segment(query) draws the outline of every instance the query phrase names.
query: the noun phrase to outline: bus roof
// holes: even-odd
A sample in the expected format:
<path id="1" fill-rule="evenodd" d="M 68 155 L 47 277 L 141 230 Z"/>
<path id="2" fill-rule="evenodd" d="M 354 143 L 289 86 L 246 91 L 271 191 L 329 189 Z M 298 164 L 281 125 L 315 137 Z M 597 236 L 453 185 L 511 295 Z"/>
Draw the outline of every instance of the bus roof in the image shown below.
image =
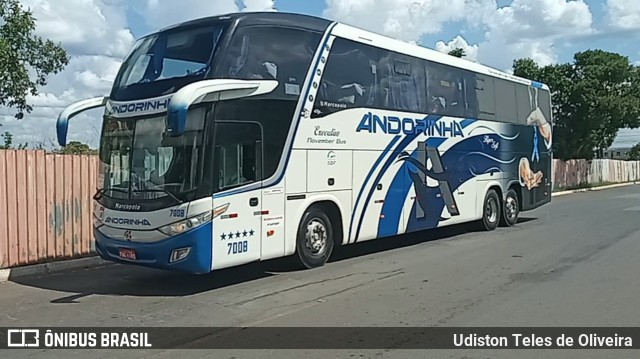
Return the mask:
<path id="1" fill-rule="evenodd" d="M 337 22 L 332 31 L 333 35 L 380 48 L 389 50 L 435 62 L 486 75 L 543 89 L 550 90 L 547 85 L 512 75 L 505 72 L 479 63 L 456 57 L 425 47 L 413 44 L 342 23 Z M 262 25 L 274 25 L 295 27 L 315 31 L 324 32 L 333 22 L 326 19 L 310 15 L 281 12 L 239 12 L 197 19 L 173 25 L 158 31 L 162 32 L 184 28 L 204 26 L 210 23 L 222 21 L 236 22 L 239 26 Z"/>
<path id="2" fill-rule="evenodd" d="M 329 20 L 308 15 L 282 12 L 238 12 L 196 19 L 163 28 L 159 32 L 188 27 L 192 27 L 205 26 L 211 23 L 222 21 L 234 21 L 243 26 L 254 25 L 274 25 L 294 27 L 323 32 L 333 23 Z"/>

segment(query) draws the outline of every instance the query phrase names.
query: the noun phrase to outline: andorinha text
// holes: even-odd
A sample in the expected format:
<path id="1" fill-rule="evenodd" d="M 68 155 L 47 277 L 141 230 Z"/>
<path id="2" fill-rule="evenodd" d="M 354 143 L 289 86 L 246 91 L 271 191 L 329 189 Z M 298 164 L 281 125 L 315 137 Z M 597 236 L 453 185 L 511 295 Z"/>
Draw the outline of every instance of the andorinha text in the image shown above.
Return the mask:
<path id="1" fill-rule="evenodd" d="M 371 133 L 381 132 L 387 134 L 395 134 L 416 135 L 423 134 L 432 137 L 464 137 L 464 135 L 461 124 L 455 120 L 448 122 L 431 119 L 428 116 L 424 118 L 411 118 L 391 116 L 380 116 L 370 112 L 364 115 L 355 132 L 360 132 L 365 131 Z"/>

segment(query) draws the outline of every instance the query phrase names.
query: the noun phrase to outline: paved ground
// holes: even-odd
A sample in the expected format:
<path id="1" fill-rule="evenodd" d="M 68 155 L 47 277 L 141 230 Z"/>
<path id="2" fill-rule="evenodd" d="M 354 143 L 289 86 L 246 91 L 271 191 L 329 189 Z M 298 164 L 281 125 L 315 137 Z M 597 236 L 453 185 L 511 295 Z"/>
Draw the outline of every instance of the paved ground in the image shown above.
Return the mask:
<path id="1" fill-rule="evenodd" d="M 326 267 L 310 271 L 285 271 L 279 261 L 227 270 L 209 275 L 194 277 L 125 266 L 113 266 L 10 283 L 0 284 L 0 327 L 38 325 L 67 326 L 433 326 L 637 326 L 640 321 L 640 185 L 623 188 L 558 197 L 548 206 L 524 215 L 518 227 L 490 232 L 470 232 L 458 227 L 366 243 L 345 249 Z M 69 351 L 41 352 L 11 351 L 7 357 L 60 358 L 92 357 L 223 358 L 269 357 L 278 358 L 375 357 L 379 358 L 432 357 L 452 358 L 631 357 L 638 354 L 620 351 L 451 351 L 202 351 L 191 350 L 186 352 L 164 351 L 107 352 Z"/>

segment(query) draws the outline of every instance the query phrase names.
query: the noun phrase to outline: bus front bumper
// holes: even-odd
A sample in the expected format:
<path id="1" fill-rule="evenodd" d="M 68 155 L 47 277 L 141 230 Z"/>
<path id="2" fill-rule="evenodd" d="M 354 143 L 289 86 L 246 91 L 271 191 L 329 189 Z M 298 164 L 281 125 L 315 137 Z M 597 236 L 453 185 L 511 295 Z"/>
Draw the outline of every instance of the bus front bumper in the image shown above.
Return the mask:
<path id="1" fill-rule="evenodd" d="M 103 259 L 117 263 L 130 264 L 153 268 L 170 270 L 196 274 L 202 274 L 211 272 L 212 258 L 212 223 L 210 222 L 190 231 L 162 241 L 148 243 L 123 241 L 107 237 L 94 227 L 94 234 L 96 251 Z M 179 254 L 184 255 L 183 259 Z"/>

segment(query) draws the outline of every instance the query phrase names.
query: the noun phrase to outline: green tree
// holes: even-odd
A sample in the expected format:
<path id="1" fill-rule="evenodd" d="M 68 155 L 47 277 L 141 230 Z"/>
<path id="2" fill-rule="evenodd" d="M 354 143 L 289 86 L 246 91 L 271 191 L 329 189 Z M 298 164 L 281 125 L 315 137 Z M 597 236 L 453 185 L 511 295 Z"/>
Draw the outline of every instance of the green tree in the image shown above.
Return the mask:
<path id="1" fill-rule="evenodd" d="M 48 76 L 60 72 L 69 63 L 69 58 L 63 48 L 50 40 L 46 40 L 34 35 L 35 25 L 35 19 L 30 11 L 23 9 L 18 0 L 0 0 L 0 60 L 0 105 L 17 109 L 16 118 L 22 119 L 25 112 L 30 113 L 33 109 L 27 102 L 27 95 L 37 95 L 38 86 L 46 86 Z M 34 74 L 35 78 L 30 77 L 30 73 Z"/>
<path id="2" fill-rule="evenodd" d="M 465 50 L 461 48 L 457 48 L 448 52 L 448 55 L 460 58 L 462 58 L 467 55 L 466 54 Z"/>
<path id="3" fill-rule="evenodd" d="M 10 132 L 6 131 L 4 133 L 0 134 L 0 138 L 2 139 L 2 144 L 0 144 L 0 149 L 14 149 L 13 140 L 13 136 Z M 25 144 L 18 144 L 17 149 L 23 150 L 27 148 L 28 144 L 24 143 Z M 2 127 L 2 124 L 0 124 L 0 127 Z"/>
<path id="4" fill-rule="evenodd" d="M 87 144 L 81 142 L 75 141 L 70 141 L 66 146 L 56 151 L 56 153 L 62 154 L 73 155 L 97 155 L 98 151 L 90 148 Z"/>
<path id="5" fill-rule="evenodd" d="M 634 146 L 631 149 L 629 153 L 629 159 L 632 160 L 640 160 L 640 143 L 639 143 Z"/>
<path id="6" fill-rule="evenodd" d="M 614 53 L 597 50 L 591 50 L 575 54 L 573 62 L 540 67 L 532 59 L 518 59 L 513 63 L 514 75 L 545 83 L 551 88 L 553 103 L 554 127 L 554 156 L 563 159 L 580 158 L 591 159 L 600 151 L 611 146 L 620 127 L 636 128 L 640 126 L 640 68 L 632 65 L 627 57 Z"/>
<path id="7" fill-rule="evenodd" d="M 13 145 L 13 137 L 11 133 L 7 131 L 3 132 L 5 133 L 0 134 L 0 136 L 2 139 L 2 144 L 0 144 L 0 149 L 6 150 L 7 149 L 12 149 Z"/>

